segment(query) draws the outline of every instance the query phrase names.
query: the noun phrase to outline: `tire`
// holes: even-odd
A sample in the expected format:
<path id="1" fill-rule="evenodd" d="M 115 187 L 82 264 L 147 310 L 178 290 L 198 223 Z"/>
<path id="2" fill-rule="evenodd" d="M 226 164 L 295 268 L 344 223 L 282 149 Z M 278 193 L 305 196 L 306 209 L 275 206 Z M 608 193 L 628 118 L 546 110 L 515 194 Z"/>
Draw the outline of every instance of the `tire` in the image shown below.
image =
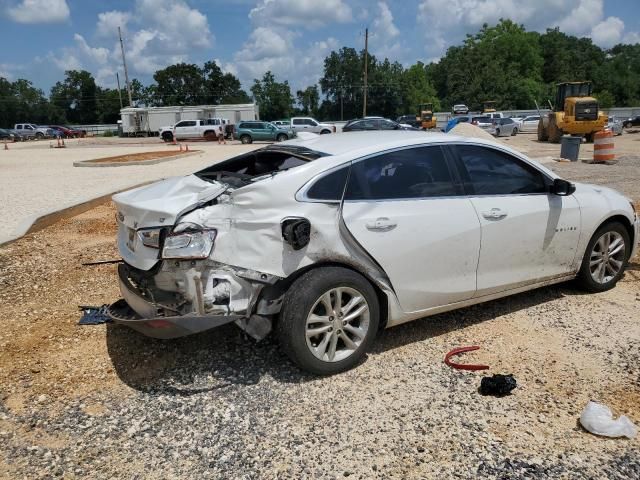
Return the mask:
<path id="1" fill-rule="evenodd" d="M 242 144 L 251 144 L 253 140 L 252 139 L 249 135 L 242 135 L 240 138 L 240 140 Z"/>
<path id="2" fill-rule="evenodd" d="M 560 143 L 561 137 L 563 136 L 563 132 L 562 129 L 558 128 L 556 124 L 555 123 L 551 124 L 550 122 L 549 128 L 548 141 L 551 143 Z"/>
<path id="3" fill-rule="evenodd" d="M 276 138 L 277 143 L 278 142 L 282 142 L 288 140 L 288 136 L 285 134 L 278 134 Z"/>
<path id="4" fill-rule="evenodd" d="M 500 129 L 497 129 L 496 132 L 496 137 L 499 137 L 500 135 Z"/>
<path id="5" fill-rule="evenodd" d="M 162 134 L 162 138 L 164 142 L 171 142 L 173 139 L 173 134 L 169 132 L 165 132 Z"/>
<path id="6" fill-rule="evenodd" d="M 204 135 L 205 140 L 209 141 L 213 141 L 217 140 L 217 136 L 215 132 L 210 130 L 205 132 L 204 133 L 203 137 Z"/>
<path id="7" fill-rule="evenodd" d="M 590 133 L 585 135 L 586 141 L 588 143 L 592 143 L 594 142 L 594 138 L 595 134 L 594 133 Z"/>
<path id="8" fill-rule="evenodd" d="M 625 122 L 623 125 L 624 128 L 630 128 L 632 127 L 632 123 L 630 122 Z"/>
<path id="9" fill-rule="evenodd" d="M 537 131 L 538 141 L 547 141 L 548 139 L 548 135 L 544 126 L 542 122 L 539 122 Z"/>
<path id="10" fill-rule="evenodd" d="M 44 134 L 40 132 L 37 132 L 36 135 L 36 139 L 41 140 L 44 138 Z"/>
<path id="11" fill-rule="evenodd" d="M 329 134 L 332 132 L 329 130 L 325 130 L 327 129 L 323 130 L 319 133 L 322 135 L 325 134 Z"/>
<path id="12" fill-rule="evenodd" d="M 359 363 L 374 340 L 378 329 L 379 319 L 379 306 L 376 294 L 371 284 L 361 275 L 348 269 L 340 267 L 323 267 L 306 273 L 293 282 L 285 296 L 281 313 L 276 328 L 278 339 L 282 349 L 293 362 L 302 369 L 318 375 L 331 375 L 348 370 Z M 340 291 L 341 305 L 344 309 L 352 302 L 356 302 L 344 313 L 345 319 L 356 313 L 361 312 L 348 323 L 348 329 L 338 316 L 330 315 L 335 311 L 338 291 Z M 307 338 L 307 330 L 321 330 L 317 335 Z M 322 299 L 326 294 L 333 310 L 329 310 Z M 311 323 L 307 321 L 313 313 L 319 321 Z M 338 311 L 338 315 L 342 316 L 344 312 Z M 345 340 L 351 343 L 351 349 Z"/>
<path id="13" fill-rule="evenodd" d="M 602 226 L 595 232 L 586 249 L 579 272 L 576 278 L 578 285 L 583 289 L 591 293 L 601 292 L 612 289 L 623 275 L 631 250 L 631 244 L 629 234 L 624 225 L 618 222 L 611 222 Z M 614 251 L 620 246 L 616 244 L 620 239 L 623 243 L 622 248 L 613 255 L 602 256 L 599 252 L 607 247 L 606 235 L 609 235 L 609 242 L 608 251 Z M 592 261 L 600 261 L 592 267 Z M 610 262 L 612 257 L 615 262 Z M 603 265 L 601 270 L 599 264 Z"/>
<path id="14" fill-rule="evenodd" d="M 518 129 L 516 126 L 512 131 L 511 136 L 516 136 L 518 133 Z"/>

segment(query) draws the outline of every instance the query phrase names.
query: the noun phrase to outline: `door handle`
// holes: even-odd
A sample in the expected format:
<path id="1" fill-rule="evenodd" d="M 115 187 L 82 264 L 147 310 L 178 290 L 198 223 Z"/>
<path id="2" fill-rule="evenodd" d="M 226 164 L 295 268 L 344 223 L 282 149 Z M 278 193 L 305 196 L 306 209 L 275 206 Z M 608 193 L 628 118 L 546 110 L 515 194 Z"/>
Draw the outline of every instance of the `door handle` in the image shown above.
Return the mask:
<path id="1" fill-rule="evenodd" d="M 386 217 L 379 217 L 374 221 L 366 223 L 366 228 L 371 231 L 375 231 L 384 232 L 389 231 L 393 229 L 397 226 L 397 223 L 393 221 Z"/>
<path id="2" fill-rule="evenodd" d="M 507 212 L 499 208 L 492 208 L 491 210 L 482 212 L 483 217 L 487 219 L 494 220 L 502 219 L 503 218 L 507 216 Z"/>

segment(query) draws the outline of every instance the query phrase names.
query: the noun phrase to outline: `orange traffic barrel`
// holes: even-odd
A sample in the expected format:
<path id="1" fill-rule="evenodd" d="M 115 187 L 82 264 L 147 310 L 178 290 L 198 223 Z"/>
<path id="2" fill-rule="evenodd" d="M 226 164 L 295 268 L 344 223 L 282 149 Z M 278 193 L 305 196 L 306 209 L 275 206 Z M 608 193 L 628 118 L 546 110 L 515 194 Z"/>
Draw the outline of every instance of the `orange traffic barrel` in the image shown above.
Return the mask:
<path id="1" fill-rule="evenodd" d="M 594 133 L 594 163 L 602 163 L 615 160 L 615 154 L 614 135 L 611 130 L 605 130 Z"/>

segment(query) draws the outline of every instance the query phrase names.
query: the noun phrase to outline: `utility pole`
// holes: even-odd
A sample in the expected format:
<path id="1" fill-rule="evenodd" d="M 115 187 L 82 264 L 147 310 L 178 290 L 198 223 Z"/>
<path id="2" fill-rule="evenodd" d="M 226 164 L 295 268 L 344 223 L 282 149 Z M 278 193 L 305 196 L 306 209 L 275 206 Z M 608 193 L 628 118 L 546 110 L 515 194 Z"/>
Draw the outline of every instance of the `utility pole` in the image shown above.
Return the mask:
<path id="1" fill-rule="evenodd" d="M 116 72 L 117 85 L 119 98 L 120 106 L 121 110 L 123 108 L 123 104 L 122 99 L 121 89 L 118 72 Z"/>
<path id="2" fill-rule="evenodd" d="M 364 86 L 363 109 L 363 117 L 366 117 L 367 103 L 367 81 L 368 59 L 368 27 L 365 31 L 365 44 L 364 67 Z"/>
<path id="3" fill-rule="evenodd" d="M 129 106 L 133 106 L 132 101 L 132 97 L 128 74 L 124 49 L 120 26 L 118 26 L 118 31 L 121 49 L 125 77 L 125 81 L 127 89 L 129 104 Z"/>

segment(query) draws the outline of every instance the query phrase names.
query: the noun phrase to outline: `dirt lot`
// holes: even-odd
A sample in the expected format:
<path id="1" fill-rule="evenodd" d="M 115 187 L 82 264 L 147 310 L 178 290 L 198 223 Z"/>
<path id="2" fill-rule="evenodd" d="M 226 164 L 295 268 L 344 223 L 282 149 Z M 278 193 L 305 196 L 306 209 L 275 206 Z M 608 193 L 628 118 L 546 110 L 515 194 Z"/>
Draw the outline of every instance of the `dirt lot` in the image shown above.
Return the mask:
<path id="1" fill-rule="evenodd" d="M 584 432 L 576 422 L 588 399 L 601 401 L 640 424 L 640 258 L 634 258 L 625 277 L 613 291 L 586 296 L 567 283 L 414 322 L 383 332 L 365 363 L 350 372 L 326 379 L 303 375 L 290 364 L 270 338 L 257 345 L 232 326 L 176 341 L 155 341 L 116 325 L 78 326 L 78 305 L 102 305 L 118 298 L 114 266 L 81 267 L 83 261 L 116 258 L 114 210 L 108 203 L 0 248 L 0 439 L 0 478 L 436 478 L 640 478 L 640 440 L 602 439 Z M 554 163 L 553 168 L 568 178 L 610 185 L 640 201 L 640 157 L 629 152 L 614 166 Z M 491 373 L 513 373 L 520 384 L 511 396 L 498 399 L 477 394 L 481 373 L 455 371 L 442 364 L 443 355 L 454 346 L 478 344 L 482 347 L 464 360 L 489 364 Z M 530 155 L 545 155 L 529 137 L 515 138 Z"/>

